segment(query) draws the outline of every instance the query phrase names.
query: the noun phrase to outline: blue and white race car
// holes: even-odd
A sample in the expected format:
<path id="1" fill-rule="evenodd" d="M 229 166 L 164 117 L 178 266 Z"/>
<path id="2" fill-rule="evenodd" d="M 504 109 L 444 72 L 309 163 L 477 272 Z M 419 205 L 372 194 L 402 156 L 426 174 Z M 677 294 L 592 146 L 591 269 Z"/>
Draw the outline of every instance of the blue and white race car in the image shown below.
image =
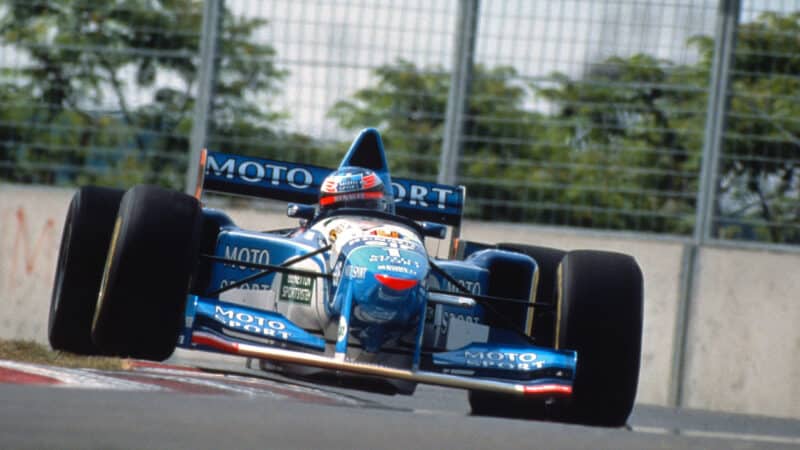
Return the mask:
<path id="1" fill-rule="evenodd" d="M 412 394 L 418 382 L 468 390 L 472 413 L 545 419 L 621 427 L 630 415 L 636 392 L 641 350 L 643 288 L 641 271 L 632 256 L 600 251 L 568 251 L 517 244 L 483 244 L 459 239 L 465 188 L 391 177 L 381 137 L 375 128 L 361 131 L 337 169 L 211 152 L 202 153 L 196 196 L 144 184 L 125 191 L 91 186 L 79 189 L 71 202 L 64 229 L 49 317 L 49 340 L 54 349 L 84 354 L 114 355 L 157 360 L 168 358 L 176 347 L 233 354 L 259 359 L 262 369 L 389 393 Z M 203 190 L 289 201 L 288 215 L 299 220 L 297 228 L 262 232 L 240 229 L 224 212 L 203 206 L 200 200 Z M 450 258 L 429 257 L 425 241 L 449 239 Z"/>

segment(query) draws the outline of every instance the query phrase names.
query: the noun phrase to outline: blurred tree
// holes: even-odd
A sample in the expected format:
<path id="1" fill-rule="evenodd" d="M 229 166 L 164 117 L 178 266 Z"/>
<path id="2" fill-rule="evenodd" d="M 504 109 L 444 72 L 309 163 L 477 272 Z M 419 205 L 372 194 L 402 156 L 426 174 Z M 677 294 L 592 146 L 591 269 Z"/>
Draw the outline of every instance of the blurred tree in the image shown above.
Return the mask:
<path id="1" fill-rule="evenodd" d="M 555 74 L 547 84 L 541 83 L 533 86 L 538 95 L 555 105 L 557 109 L 550 118 L 554 134 L 562 145 L 561 152 L 571 155 L 565 167 L 561 200 L 566 204 L 581 206 L 567 218 L 569 224 L 619 229 L 631 229 L 678 233 L 691 232 L 699 155 L 702 144 L 708 69 L 700 66 L 677 66 L 668 61 L 658 60 L 648 55 L 639 54 L 627 58 L 613 57 L 591 67 L 582 78 L 574 80 L 562 74 Z"/>
<path id="2" fill-rule="evenodd" d="M 410 62 L 401 60 L 395 64 L 379 67 L 374 72 L 377 79 L 375 86 L 365 88 L 356 92 L 351 99 L 337 101 L 328 114 L 336 120 L 342 128 L 355 131 L 367 126 L 372 126 L 380 129 L 393 173 L 406 175 L 413 174 L 426 179 L 436 178 L 438 155 L 441 144 L 449 81 L 449 74 L 441 71 L 422 71 Z"/>
<path id="3" fill-rule="evenodd" d="M 604 228 L 687 234 L 693 230 L 713 46 L 712 38 L 699 35 L 687 43 L 701 55 L 696 63 L 680 65 L 645 54 L 609 58 L 593 65 L 579 78 L 559 73 L 523 86 L 514 68 L 475 66 L 465 119 L 459 180 L 469 188 L 468 212 L 475 217 Z M 800 168 L 798 164 L 800 137 L 800 56 L 800 13 L 765 13 L 754 21 L 740 25 L 720 176 L 717 233 L 723 237 L 741 237 L 788 243 L 800 243 Z M 450 75 L 440 69 L 422 70 L 406 60 L 376 69 L 376 83 L 337 103 L 330 112 L 343 128 L 354 129 L 370 124 L 381 126 L 395 172 L 432 180 L 437 172 Z M 548 107 L 534 110 L 531 105 L 543 99 Z"/>
<path id="4" fill-rule="evenodd" d="M 727 117 L 720 171 L 721 178 L 720 191 L 722 202 L 718 205 L 721 218 L 717 224 L 717 233 L 723 237 L 735 237 L 783 243 L 800 243 L 800 38 L 800 12 L 787 13 L 765 12 L 752 22 L 743 24 L 738 29 L 730 95 L 730 105 Z M 704 56 L 702 63 L 710 67 L 710 60 L 713 50 L 713 41 L 706 36 L 693 41 Z"/>
<path id="5" fill-rule="evenodd" d="M 358 90 L 351 99 L 337 101 L 329 113 L 344 129 L 355 130 L 367 125 L 380 127 L 393 174 L 427 180 L 435 180 L 438 169 L 450 75 L 439 68 L 422 70 L 410 62 L 401 60 L 396 63 L 380 67 L 374 71 L 377 81 L 374 86 Z M 526 171 L 518 169 L 508 157 L 512 154 L 524 159 L 535 151 L 531 143 L 537 129 L 534 118 L 537 114 L 524 109 L 523 104 L 526 94 L 524 86 L 512 84 L 516 74 L 513 68 L 501 67 L 490 69 L 480 65 L 474 68 L 471 93 L 464 118 L 462 148 L 460 166 L 461 180 L 467 184 L 469 192 L 483 198 L 514 198 L 513 181 L 525 179 Z M 500 201 L 489 203 L 467 202 L 472 216 L 489 217 L 501 210 L 511 216 L 518 210 Z M 507 178 L 506 183 L 485 182 L 485 177 L 498 174 Z"/>
<path id="6" fill-rule="evenodd" d="M 177 187 L 182 183 L 195 98 L 199 35 L 202 19 L 202 0 L 129 0 L 114 2 L 95 2 L 88 0 L 31 1 L 9 1 L 0 11 L 0 40 L 20 55 L 18 68 L 5 69 L 0 82 L 2 125 L 0 129 L 0 178 L 14 181 L 53 184 L 93 183 L 127 185 L 136 182 L 155 182 Z M 274 65 L 275 50 L 268 45 L 254 43 L 250 37 L 267 23 L 263 20 L 238 17 L 226 9 L 223 13 L 209 131 L 211 144 L 220 144 L 233 137 L 259 143 L 234 150 L 263 155 L 278 154 L 291 142 L 307 140 L 304 136 L 287 136 L 275 129 L 286 114 L 268 108 L 270 96 L 277 92 L 286 73 Z"/>
<path id="7" fill-rule="evenodd" d="M 615 210 L 651 213 L 646 220 L 635 215 L 619 214 L 612 223 L 600 223 L 605 227 L 642 229 L 663 232 L 688 233 L 692 230 L 707 99 L 705 92 L 713 58 L 713 38 L 699 35 L 688 42 L 701 54 L 696 64 L 681 66 L 646 55 L 609 59 L 595 66 L 580 80 L 556 73 L 550 86 L 535 85 L 536 92 L 559 107 L 554 117 L 570 144 L 563 149 L 572 155 L 575 163 L 589 168 L 588 174 L 576 169 L 572 175 L 576 183 L 565 190 L 566 200 Z M 800 114 L 800 57 L 800 14 L 764 13 L 754 22 L 742 24 L 738 30 L 729 105 L 719 175 L 716 232 L 718 236 L 757 239 L 780 243 L 800 243 L 800 122 L 797 118 Z M 575 189 L 606 186 L 615 192 L 594 192 L 577 201 Z M 596 217 L 588 217 L 584 225 L 597 226 Z"/>

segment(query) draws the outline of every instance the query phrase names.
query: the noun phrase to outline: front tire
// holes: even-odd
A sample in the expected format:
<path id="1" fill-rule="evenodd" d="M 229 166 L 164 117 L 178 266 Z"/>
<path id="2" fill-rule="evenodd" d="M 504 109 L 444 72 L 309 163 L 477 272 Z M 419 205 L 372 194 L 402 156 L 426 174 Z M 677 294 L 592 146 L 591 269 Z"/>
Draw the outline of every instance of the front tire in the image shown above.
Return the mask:
<path id="1" fill-rule="evenodd" d="M 91 326 L 107 253 L 114 223 L 124 191 L 116 189 L 88 186 L 79 189 L 72 198 L 64 225 L 57 264 L 48 322 L 48 336 L 51 347 L 56 350 L 87 355 L 99 355 L 99 350 L 91 340 Z"/>
<path id="2" fill-rule="evenodd" d="M 187 293 L 196 263 L 202 219 L 201 207 L 195 198 L 182 193 L 153 186 L 142 185 L 130 189 L 123 197 L 109 249 L 92 330 L 92 337 L 100 349 L 116 355 L 155 360 L 164 360 L 173 352 L 181 329 Z"/>
<path id="3" fill-rule="evenodd" d="M 641 352 L 643 309 L 643 278 L 639 266 L 631 256 L 618 253 L 582 250 L 569 252 L 559 266 L 559 294 L 556 331 L 557 348 L 578 351 L 577 372 L 571 401 L 563 411 L 562 420 L 575 423 L 617 427 L 625 424 L 632 410 L 637 389 Z"/>

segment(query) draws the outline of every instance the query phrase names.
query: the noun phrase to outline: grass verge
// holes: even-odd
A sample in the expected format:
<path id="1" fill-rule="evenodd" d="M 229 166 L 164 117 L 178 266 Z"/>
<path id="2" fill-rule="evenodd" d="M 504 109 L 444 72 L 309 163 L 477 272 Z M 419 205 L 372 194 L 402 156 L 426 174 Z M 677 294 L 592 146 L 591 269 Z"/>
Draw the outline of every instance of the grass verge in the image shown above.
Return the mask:
<path id="1" fill-rule="evenodd" d="M 125 359 L 106 357 L 84 356 L 52 350 L 36 342 L 20 340 L 0 340 L 0 359 L 31 363 L 44 364 L 62 367 L 75 368 L 89 368 L 105 370 L 123 370 L 127 368 Z"/>

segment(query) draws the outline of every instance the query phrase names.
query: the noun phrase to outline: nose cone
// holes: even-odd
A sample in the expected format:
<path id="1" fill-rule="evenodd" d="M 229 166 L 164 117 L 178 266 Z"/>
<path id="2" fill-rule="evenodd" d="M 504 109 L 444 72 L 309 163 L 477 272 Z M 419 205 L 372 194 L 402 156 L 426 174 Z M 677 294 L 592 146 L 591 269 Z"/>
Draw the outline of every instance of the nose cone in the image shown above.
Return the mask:
<path id="1" fill-rule="evenodd" d="M 426 255 L 420 246 L 394 239 L 370 241 L 371 245 L 358 246 L 348 253 L 342 261 L 342 266 L 338 281 L 337 298 L 342 292 L 349 291 L 353 297 L 353 319 L 366 324 L 389 324 L 414 326 L 425 294 L 420 292 L 429 269 Z"/>

